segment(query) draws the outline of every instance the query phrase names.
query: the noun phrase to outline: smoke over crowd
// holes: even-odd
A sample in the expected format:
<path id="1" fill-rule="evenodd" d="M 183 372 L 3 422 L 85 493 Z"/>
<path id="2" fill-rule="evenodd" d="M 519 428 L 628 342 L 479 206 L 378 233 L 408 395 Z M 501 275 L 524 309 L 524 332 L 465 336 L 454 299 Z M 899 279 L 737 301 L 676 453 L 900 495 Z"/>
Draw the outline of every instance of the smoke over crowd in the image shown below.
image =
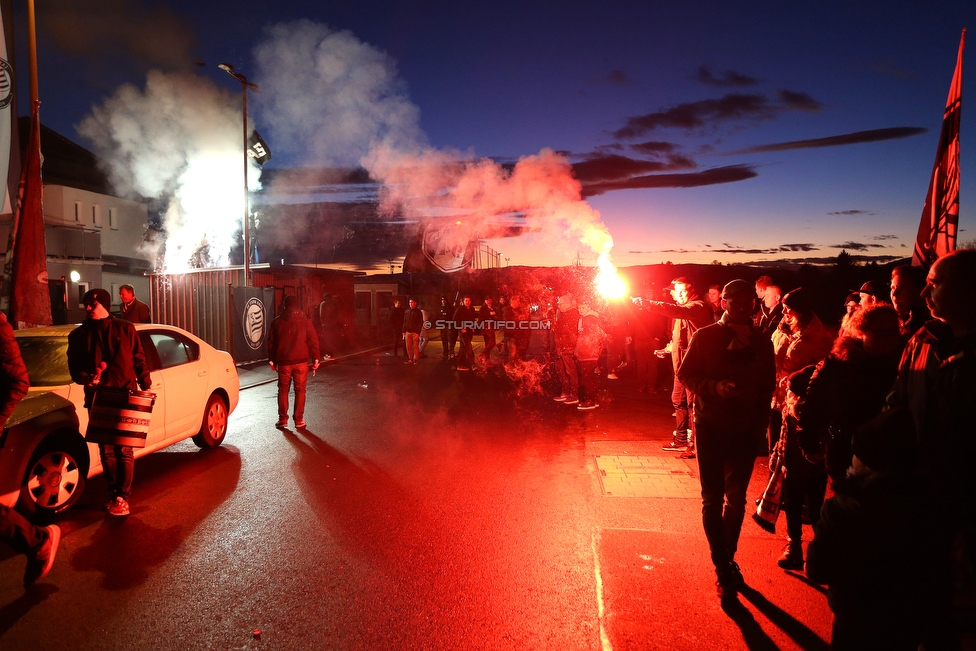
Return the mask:
<path id="1" fill-rule="evenodd" d="M 542 234 L 553 247 L 572 252 L 580 242 L 607 261 L 613 241 L 597 212 L 581 199 L 581 188 L 566 158 L 547 149 L 521 159 L 512 168 L 469 154 L 431 148 L 419 126 L 419 109 L 412 104 L 392 58 L 348 33 L 306 20 L 270 26 L 254 50 L 254 74 L 247 77 L 260 86 L 260 94 L 250 95 L 251 114 L 274 153 L 284 154 L 289 164 L 307 169 L 362 166 L 379 185 L 378 215 L 393 220 L 422 222 L 434 216 L 456 220 L 452 234 L 462 246 L 472 239 L 499 237 L 507 227 L 500 216 L 518 220 L 519 226 Z M 158 199 L 164 205 L 165 269 L 174 272 L 188 267 L 226 264 L 243 209 L 241 187 L 240 95 L 195 74 L 151 72 L 143 89 L 125 85 L 92 112 L 78 130 L 93 143 L 100 158 L 110 162 L 109 176 L 119 193 Z M 262 243 L 295 245 L 314 239 L 315 219 L 291 211 L 288 220 L 262 214 L 260 236 Z M 259 169 L 249 175 L 252 187 L 258 187 Z M 305 182 L 314 188 L 314 177 Z"/>

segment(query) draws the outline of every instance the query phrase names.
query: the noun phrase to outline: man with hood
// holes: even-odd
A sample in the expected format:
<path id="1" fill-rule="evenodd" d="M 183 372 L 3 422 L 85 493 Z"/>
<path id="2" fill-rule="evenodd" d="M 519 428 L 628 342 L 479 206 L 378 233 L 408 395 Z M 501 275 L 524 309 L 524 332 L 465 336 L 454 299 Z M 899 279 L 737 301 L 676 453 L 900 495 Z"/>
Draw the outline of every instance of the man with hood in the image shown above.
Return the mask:
<path id="1" fill-rule="evenodd" d="M 276 428 L 285 428 L 288 424 L 289 390 L 293 382 L 295 397 L 293 415 L 296 428 L 304 428 L 306 424 L 304 417 L 309 366 L 308 359 L 315 358 L 312 367 L 313 373 L 319 366 L 320 349 L 317 335 L 311 321 L 300 311 L 298 296 L 290 295 L 284 298 L 280 314 L 272 322 L 268 337 L 269 355 L 269 363 L 278 375 L 278 391 L 277 398 L 279 419 L 276 424 Z"/>
<path id="2" fill-rule="evenodd" d="M 73 382 L 84 385 L 85 407 L 91 409 L 97 387 L 148 390 L 151 386 L 151 379 L 143 348 L 135 327 L 131 322 L 115 318 L 109 313 L 111 298 L 108 290 L 97 288 L 86 293 L 82 301 L 87 312 L 87 319 L 69 334 L 67 353 L 69 371 Z M 129 516 L 128 500 L 132 484 L 134 465 L 133 447 L 129 444 L 120 444 L 103 431 L 99 433 L 99 451 L 110 494 L 110 500 L 106 506 L 108 513 L 114 516 Z"/>

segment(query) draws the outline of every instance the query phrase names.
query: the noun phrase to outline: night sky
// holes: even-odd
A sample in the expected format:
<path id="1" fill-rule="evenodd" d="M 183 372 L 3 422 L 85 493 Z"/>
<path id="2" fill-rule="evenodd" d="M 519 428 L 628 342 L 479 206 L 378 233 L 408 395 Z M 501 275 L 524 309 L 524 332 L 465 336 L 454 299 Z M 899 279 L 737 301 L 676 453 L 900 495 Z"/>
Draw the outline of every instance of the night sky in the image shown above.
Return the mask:
<path id="1" fill-rule="evenodd" d="M 380 57 L 395 75 L 385 88 L 404 106 L 416 108 L 417 139 L 432 149 L 456 151 L 509 164 L 548 148 L 568 157 L 588 203 L 599 212 L 613 239 L 615 264 L 825 259 L 841 252 L 891 258 L 909 257 L 932 166 L 962 28 L 976 26 L 975 2 L 831 2 L 799 7 L 800 3 L 602 2 L 270 2 L 266 0 L 141 2 L 81 0 L 65 3 L 38 0 L 39 81 L 43 123 L 90 148 L 76 127 L 125 82 L 143 88 L 150 69 L 203 76 L 230 99 L 240 99 L 240 86 L 215 66 L 225 60 L 263 87 L 248 107 L 274 155 L 270 167 L 358 165 L 367 150 L 353 139 L 331 147 L 327 137 L 315 149 L 272 123 L 282 109 L 271 64 L 256 61 L 255 49 L 268 40 L 269 26 L 305 19 L 318 30 L 329 28 Z M 968 108 L 976 69 L 963 72 L 960 243 L 976 239 L 969 199 L 976 196 L 976 109 Z M 515 264 L 566 264 L 577 254 L 590 263 L 596 256 L 582 246 L 542 246 L 534 235 L 490 241 Z M 20 114 L 27 112 L 25 31 L 22 3 L 16 3 Z M 328 123 L 331 115 L 324 109 L 315 118 Z M 971 30 L 967 63 L 976 44 Z"/>

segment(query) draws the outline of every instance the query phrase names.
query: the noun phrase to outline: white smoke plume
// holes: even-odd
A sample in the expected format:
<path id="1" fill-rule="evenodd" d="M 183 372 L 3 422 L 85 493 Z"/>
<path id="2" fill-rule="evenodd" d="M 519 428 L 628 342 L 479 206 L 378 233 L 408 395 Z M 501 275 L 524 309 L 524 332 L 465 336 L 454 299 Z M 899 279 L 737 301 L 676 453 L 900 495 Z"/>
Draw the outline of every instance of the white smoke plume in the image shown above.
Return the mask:
<path id="1" fill-rule="evenodd" d="M 302 20 L 266 27 L 264 41 L 255 47 L 256 80 L 262 91 L 255 101 L 261 125 L 269 125 L 268 140 L 274 150 L 284 150 L 304 165 L 356 166 L 371 147 L 381 142 L 398 149 L 414 149 L 426 140 L 418 125 L 420 111 L 407 97 L 405 84 L 398 76 L 395 62 L 383 52 L 360 41 L 348 31 L 334 31 L 325 25 Z"/>
<path id="2" fill-rule="evenodd" d="M 381 186 L 381 214 L 416 220 L 439 216 L 458 220 L 451 234 L 462 248 L 470 240 L 505 235 L 504 216 L 518 215 L 518 224 L 542 235 L 561 250 L 572 251 L 580 242 L 607 260 L 613 241 L 598 212 L 585 203 L 567 158 L 548 149 L 521 159 L 510 170 L 488 159 L 429 147 L 419 124 L 419 110 L 410 101 L 393 59 L 346 31 L 335 31 L 322 24 L 304 20 L 270 26 L 254 52 L 255 74 L 248 76 L 260 86 L 260 93 L 249 96 L 259 125 L 277 159 L 307 167 L 363 165 Z M 243 209 L 240 95 L 193 74 L 149 72 L 144 89 L 127 84 L 94 109 L 79 127 L 79 133 L 93 143 L 101 159 L 112 162 L 108 174 L 119 193 L 164 201 L 166 241 L 165 270 L 172 272 L 198 266 L 226 265 Z M 261 223 L 262 239 L 305 243 L 315 225 L 303 219 Z M 248 176 L 252 188 L 259 187 L 259 170 L 252 166 Z"/>
<path id="3" fill-rule="evenodd" d="M 491 160 L 428 147 L 418 123 L 419 111 L 407 98 L 405 85 L 399 78 L 392 58 L 345 31 L 336 32 L 326 26 L 305 20 L 277 25 L 266 30 L 267 39 L 254 50 L 262 94 L 259 100 L 262 124 L 269 123 L 272 146 L 298 153 L 304 165 L 363 165 L 381 185 L 381 214 L 419 220 L 434 216 L 458 216 L 460 225 L 449 234 L 462 249 L 469 239 L 499 236 L 505 227 L 494 218 L 516 212 L 525 219 L 524 226 L 542 233 L 569 251 L 580 241 L 599 255 L 608 253 L 613 242 L 598 213 L 581 198 L 581 189 L 566 158 L 549 150 L 522 158 L 510 171 Z"/>
<path id="4" fill-rule="evenodd" d="M 91 141 L 101 159 L 109 162 L 108 176 L 115 189 L 124 196 L 145 197 L 161 200 L 165 206 L 163 226 L 167 236 L 163 270 L 176 273 L 197 266 L 221 266 L 229 264 L 229 252 L 244 209 L 242 128 L 239 94 L 219 88 L 207 79 L 188 73 L 167 73 L 153 71 L 148 74 L 144 89 L 126 84 L 93 110 L 78 127 L 79 134 Z M 252 166 L 248 176 L 251 188 L 259 187 L 260 172 Z"/>

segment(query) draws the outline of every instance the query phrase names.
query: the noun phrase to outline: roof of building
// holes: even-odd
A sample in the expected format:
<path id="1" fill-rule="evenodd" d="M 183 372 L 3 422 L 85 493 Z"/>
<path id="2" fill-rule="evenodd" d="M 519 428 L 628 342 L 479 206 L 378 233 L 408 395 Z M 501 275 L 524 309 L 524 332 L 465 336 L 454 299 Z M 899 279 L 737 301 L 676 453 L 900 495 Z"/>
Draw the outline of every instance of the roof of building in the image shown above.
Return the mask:
<path id="1" fill-rule="evenodd" d="M 107 195 L 114 195 L 107 177 L 100 167 L 100 161 L 96 155 L 42 124 L 40 136 L 41 140 L 41 150 L 44 157 L 42 171 L 44 184 L 62 185 Z M 22 160 L 29 139 L 30 117 L 23 116 L 18 119 L 19 139 Z"/>

